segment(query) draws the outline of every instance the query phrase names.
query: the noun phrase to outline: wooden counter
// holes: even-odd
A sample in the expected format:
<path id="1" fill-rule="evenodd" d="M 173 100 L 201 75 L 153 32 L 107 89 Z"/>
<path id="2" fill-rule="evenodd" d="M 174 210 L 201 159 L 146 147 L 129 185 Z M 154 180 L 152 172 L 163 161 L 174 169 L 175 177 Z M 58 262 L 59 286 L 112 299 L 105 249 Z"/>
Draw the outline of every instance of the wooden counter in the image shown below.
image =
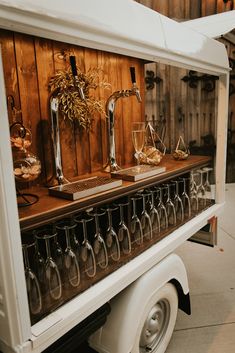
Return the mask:
<path id="1" fill-rule="evenodd" d="M 93 206 L 112 201 L 116 198 L 133 193 L 142 188 L 156 184 L 178 176 L 188 172 L 193 169 L 202 167 L 208 164 L 211 160 L 211 158 L 207 156 L 190 156 L 188 160 L 182 161 L 174 161 L 171 155 L 166 155 L 160 165 L 167 167 L 165 172 L 136 182 L 124 181 L 123 182 L 122 186 L 75 201 L 70 201 L 60 198 L 49 196 L 47 187 L 34 187 L 30 189 L 30 192 L 39 196 L 39 201 L 31 206 L 19 208 L 19 216 L 21 229 L 26 230 L 55 220 L 62 217 L 65 217 L 73 213 L 87 208 Z M 100 172 L 95 175 L 108 175 Z"/>

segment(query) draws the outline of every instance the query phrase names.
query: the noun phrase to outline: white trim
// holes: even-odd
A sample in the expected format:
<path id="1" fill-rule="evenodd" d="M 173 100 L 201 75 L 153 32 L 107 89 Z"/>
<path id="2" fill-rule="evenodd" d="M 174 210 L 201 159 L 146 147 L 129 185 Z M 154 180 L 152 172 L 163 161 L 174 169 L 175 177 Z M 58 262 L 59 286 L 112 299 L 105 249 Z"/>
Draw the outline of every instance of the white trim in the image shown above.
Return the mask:
<path id="1" fill-rule="evenodd" d="M 227 138 L 227 126 L 229 90 L 229 74 L 221 75 L 218 82 L 218 102 L 217 123 L 217 127 L 216 150 L 216 174 L 215 172 L 216 178 L 216 202 L 220 203 L 225 201 L 225 188 L 226 166 L 226 160 Z"/>
<path id="2" fill-rule="evenodd" d="M 183 22 L 180 23 L 184 25 L 188 28 L 193 29 L 209 37 L 210 38 L 218 38 L 222 36 L 224 36 L 235 29 L 235 10 L 231 11 L 229 11 L 221 13 L 203 17 Z"/>
<path id="3" fill-rule="evenodd" d="M 2 62 L 2 58 L 0 54 L 0 127 L 0 198 L 0 244 L 1 242 L 0 251 L 0 291 L 2 295 L 2 309 L 6 316 L 0 316 L 0 326 L 1 338 L 4 337 L 4 342 L 13 347 L 21 344 L 30 337 L 30 323 L 24 273 L 21 245 L 21 241 L 16 200 L 15 183 L 13 173 L 12 155 L 10 145 L 10 141 L 5 89 Z"/>

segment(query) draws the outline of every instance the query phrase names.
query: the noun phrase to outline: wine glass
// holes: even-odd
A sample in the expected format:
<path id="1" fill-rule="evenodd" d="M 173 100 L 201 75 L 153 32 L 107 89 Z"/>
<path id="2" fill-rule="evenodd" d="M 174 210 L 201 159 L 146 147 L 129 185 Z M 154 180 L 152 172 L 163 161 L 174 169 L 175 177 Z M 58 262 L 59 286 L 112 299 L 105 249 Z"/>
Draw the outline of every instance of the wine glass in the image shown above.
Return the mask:
<path id="1" fill-rule="evenodd" d="M 195 172 L 199 173 L 199 181 L 197 191 L 199 203 L 199 208 L 204 209 L 206 205 L 206 192 L 205 190 L 203 177 L 206 172 L 201 169 L 199 169 Z"/>
<path id="2" fill-rule="evenodd" d="M 55 226 L 56 226 L 56 230 L 61 233 L 65 238 L 65 244 L 64 257 L 64 269 L 66 274 L 66 278 L 68 278 L 68 281 L 72 287 L 77 287 L 80 283 L 80 270 L 76 255 L 75 254 L 72 248 L 71 243 L 71 238 L 73 237 L 75 228 L 76 228 L 76 223 L 70 219 L 68 218 L 57 222 Z"/>
<path id="3" fill-rule="evenodd" d="M 54 241 L 56 234 L 57 233 L 53 232 L 50 228 L 46 228 L 35 232 L 35 236 L 39 241 L 40 239 L 45 241 L 46 254 L 45 267 L 45 274 L 46 282 L 48 287 L 49 293 L 52 299 L 57 300 L 61 298 L 62 292 L 62 286 L 60 274 L 57 266 L 53 258 L 52 259 L 50 239 Z"/>
<path id="4" fill-rule="evenodd" d="M 184 209 L 182 200 L 179 195 L 179 187 L 180 181 L 178 180 L 172 180 L 171 183 L 174 187 L 173 203 L 174 203 L 176 215 L 176 219 L 180 221 L 181 222 L 183 222 L 184 218 Z"/>
<path id="5" fill-rule="evenodd" d="M 196 181 L 196 179 L 199 175 L 199 173 L 194 172 L 196 171 L 191 171 L 190 176 L 190 198 L 191 210 L 195 212 L 197 212 L 199 209 L 198 195 L 197 191 L 198 187 Z"/>
<path id="6" fill-rule="evenodd" d="M 106 245 L 109 250 L 110 255 L 112 260 L 117 261 L 119 261 L 120 257 L 120 246 L 118 236 L 113 226 L 113 222 L 112 215 L 113 212 L 118 210 L 118 207 L 113 205 L 108 205 L 101 208 L 106 212 L 108 219 L 108 220 L 105 240 L 106 238 Z"/>
<path id="7" fill-rule="evenodd" d="M 204 183 L 205 195 L 206 199 L 206 203 L 209 205 L 210 205 L 212 197 L 212 190 L 211 185 L 209 179 L 209 173 L 214 169 L 210 167 L 205 167 L 201 169 L 203 170 L 203 171 L 206 175 Z"/>
<path id="8" fill-rule="evenodd" d="M 28 251 L 29 250 L 33 248 L 35 251 L 35 242 L 31 242 L 30 244 L 22 244 L 23 257 L 24 261 L 25 275 L 27 292 L 28 296 L 29 306 L 31 314 L 35 315 L 40 313 L 42 309 L 42 299 L 41 292 L 38 280 L 35 274 L 31 269 L 29 260 Z"/>
<path id="9" fill-rule="evenodd" d="M 141 222 L 137 214 L 137 202 L 143 199 L 141 198 L 143 197 L 136 195 L 132 197 L 131 196 L 132 206 L 132 214 L 130 226 L 130 231 L 137 245 L 141 245 L 143 242 L 143 234 Z"/>
<path id="10" fill-rule="evenodd" d="M 133 122 L 132 125 L 132 140 L 134 148 L 136 153 L 137 160 L 137 164 L 139 167 L 140 163 L 140 155 L 144 146 L 145 140 L 145 123 L 143 122 Z"/>
<path id="11" fill-rule="evenodd" d="M 150 216 L 148 213 L 146 208 L 147 202 L 151 194 L 149 192 L 143 191 L 145 192 L 138 193 L 142 198 L 142 211 L 140 217 L 141 225 L 142 227 L 143 237 L 147 239 L 152 239 L 152 224 Z"/>
<path id="12" fill-rule="evenodd" d="M 128 200 L 124 198 L 119 200 L 114 204 L 117 205 L 119 207 L 120 217 L 120 221 L 118 225 L 118 238 L 121 245 L 122 250 L 124 254 L 129 254 L 131 251 L 131 242 L 129 230 L 127 226 L 126 225 L 124 217 L 124 208 L 128 206 L 129 204 Z"/>
<path id="13" fill-rule="evenodd" d="M 82 228 L 83 238 L 81 246 L 81 252 L 80 250 L 81 256 L 81 260 L 83 261 L 85 268 L 85 272 L 87 276 L 91 278 L 95 276 L 96 274 L 96 263 L 94 251 L 91 244 L 88 239 L 88 234 L 87 230 L 88 224 L 89 224 L 94 220 L 90 217 L 86 217 L 88 216 L 85 214 L 83 215 L 78 215 L 73 217 L 74 221 L 78 224 L 80 224 Z"/>
<path id="14" fill-rule="evenodd" d="M 95 232 L 93 244 L 94 252 L 96 256 L 97 260 L 97 264 L 101 269 L 105 269 L 108 265 L 108 255 L 106 245 L 102 235 L 99 223 L 99 217 L 105 215 L 105 212 L 100 209 L 96 208 L 91 211 L 87 211 L 88 215 L 93 217 L 95 221 Z"/>
<path id="15" fill-rule="evenodd" d="M 35 235 L 35 231 L 32 233 L 34 234 L 35 244 L 35 259 L 34 257 L 35 263 L 35 269 L 39 282 L 42 287 L 42 290 L 45 285 L 45 280 L 46 282 L 45 275 L 45 262 L 44 258 L 41 253 L 39 246 L 39 240 Z"/>
<path id="16" fill-rule="evenodd" d="M 147 189 L 147 193 L 148 191 L 151 195 L 150 200 L 150 206 L 149 215 L 151 220 L 153 235 L 156 233 L 160 233 L 160 218 L 159 213 L 156 207 L 156 195 L 158 192 L 158 190 L 154 188 L 152 189 Z"/>
<path id="17" fill-rule="evenodd" d="M 184 216 L 191 217 L 191 205 L 190 198 L 187 191 L 188 187 L 190 188 L 190 177 L 179 177 L 179 179 L 178 180 L 182 182 L 182 192 L 180 195 L 183 204 L 184 210 Z"/>
<path id="18" fill-rule="evenodd" d="M 168 218 L 166 208 L 163 202 L 163 193 L 164 187 L 160 186 L 158 186 L 154 188 L 155 190 L 155 200 L 156 208 L 158 212 L 160 219 L 160 228 L 163 229 L 167 229 L 168 227 Z"/>
<path id="19" fill-rule="evenodd" d="M 170 184 L 163 184 L 163 186 L 165 193 L 165 206 L 167 214 L 168 221 L 168 225 L 172 225 L 175 226 L 176 224 L 176 213 L 174 204 L 171 198 L 171 189 L 172 185 Z"/>

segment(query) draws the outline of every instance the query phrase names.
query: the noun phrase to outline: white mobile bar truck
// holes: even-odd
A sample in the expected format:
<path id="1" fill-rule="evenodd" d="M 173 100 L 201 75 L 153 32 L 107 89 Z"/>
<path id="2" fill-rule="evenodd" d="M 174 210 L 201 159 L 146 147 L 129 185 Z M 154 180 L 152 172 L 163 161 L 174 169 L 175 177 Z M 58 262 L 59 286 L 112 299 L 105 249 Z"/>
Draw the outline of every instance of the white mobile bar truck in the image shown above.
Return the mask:
<path id="1" fill-rule="evenodd" d="M 111 311 L 104 327 L 92 335 L 90 343 L 98 352 L 117 353 L 164 352 L 170 339 L 174 327 L 178 306 L 190 314 L 189 293 L 186 271 L 180 258 L 172 253 L 176 248 L 207 224 L 208 220 L 217 216 L 224 204 L 225 192 L 226 139 L 227 131 L 229 64 L 224 45 L 161 15 L 131 0 L 74 0 L 68 1 L 24 0 L 0 0 L 0 28 L 50 39 L 138 58 L 151 62 L 157 62 L 218 76 L 218 94 L 215 185 L 215 203 L 173 231 L 161 240 L 88 289 L 81 293 L 35 324 L 31 325 L 27 296 L 20 236 L 20 229 L 12 168 L 12 160 L 2 62 L 0 60 L 0 89 L 1 93 L 0 116 L 0 304 L 0 352 L 37 353 L 42 352 L 73 329 L 106 303 L 110 301 Z"/>

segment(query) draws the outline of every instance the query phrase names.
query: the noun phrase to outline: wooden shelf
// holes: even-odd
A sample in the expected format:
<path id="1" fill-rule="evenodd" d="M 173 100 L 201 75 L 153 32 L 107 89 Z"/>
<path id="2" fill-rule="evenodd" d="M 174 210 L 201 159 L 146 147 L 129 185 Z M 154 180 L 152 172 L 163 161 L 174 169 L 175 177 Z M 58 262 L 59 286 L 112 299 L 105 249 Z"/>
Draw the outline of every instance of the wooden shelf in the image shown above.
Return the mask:
<path id="1" fill-rule="evenodd" d="M 135 192 L 140 189 L 169 179 L 186 173 L 195 168 L 203 167 L 211 161 L 211 157 L 205 156 L 190 156 L 188 160 L 182 161 L 177 161 L 173 160 L 171 155 L 165 155 L 160 165 L 167 167 L 165 172 L 136 182 L 124 181 L 123 182 L 122 186 L 75 201 L 71 201 L 48 195 L 48 188 L 44 187 L 34 187 L 30 189 L 30 192 L 38 195 L 39 201 L 31 206 L 19 208 L 19 212 L 20 226 L 22 230 L 30 229 L 55 220 L 62 217 L 65 217 L 71 214 L 85 209 L 89 207 L 112 201 L 116 198 Z M 108 174 L 99 172 L 95 175 L 106 175 Z"/>

